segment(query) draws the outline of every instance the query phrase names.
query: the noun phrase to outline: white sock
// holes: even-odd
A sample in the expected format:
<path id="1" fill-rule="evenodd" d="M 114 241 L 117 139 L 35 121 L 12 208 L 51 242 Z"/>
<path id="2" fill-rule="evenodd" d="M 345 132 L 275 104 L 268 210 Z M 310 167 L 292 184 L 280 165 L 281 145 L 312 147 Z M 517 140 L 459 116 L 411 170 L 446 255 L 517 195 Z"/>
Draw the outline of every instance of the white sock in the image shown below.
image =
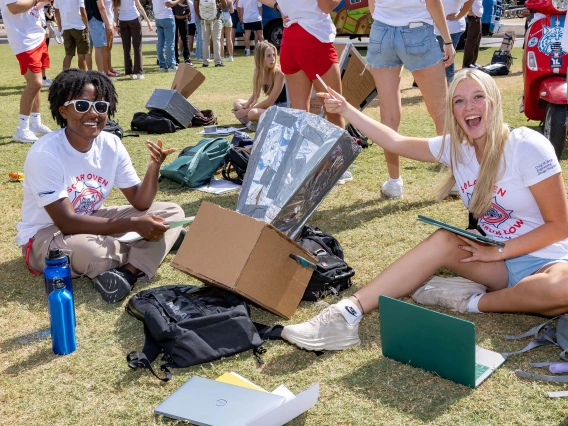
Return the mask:
<path id="1" fill-rule="evenodd" d="M 19 117 L 19 124 L 18 129 L 24 130 L 29 129 L 30 116 L 20 114 Z"/>
<path id="2" fill-rule="evenodd" d="M 390 178 L 389 176 L 389 182 L 392 182 L 397 183 L 402 185 L 403 183 L 403 181 L 401 177 L 394 179 L 396 178 Z"/>
<path id="3" fill-rule="evenodd" d="M 485 294 L 475 294 L 469 299 L 467 308 L 467 312 L 472 313 L 483 313 L 478 309 L 478 305 L 480 298 Z"/>
<path id="4" fill-rule="evenodd" d="M 32 112 L 30 116 L 30 125 L 34 126 L 38 126 L 41 125 L 41 118 L 40 113 L 36 113 Z"/>
<path id="5" fill-rule="evenodd" d="M 339 302 L 336 305 L 339 309 L 345 318 L 347 322 L 351 325 L 357 322 L 362 316 L 362 314 L 358 307 L 349 299 L 344 299 Z"/>

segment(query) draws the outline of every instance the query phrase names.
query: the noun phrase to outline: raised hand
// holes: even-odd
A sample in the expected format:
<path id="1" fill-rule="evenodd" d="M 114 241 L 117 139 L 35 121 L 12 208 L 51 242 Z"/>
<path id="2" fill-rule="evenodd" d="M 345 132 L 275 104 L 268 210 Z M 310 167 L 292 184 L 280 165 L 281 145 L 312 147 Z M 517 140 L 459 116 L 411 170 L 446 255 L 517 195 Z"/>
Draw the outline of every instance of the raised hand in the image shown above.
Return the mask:
<path id="1" fill-rule="evenodd" d="M 166 157 L 170 154 L 178 150 L 175 148 L 171 148 L 166 150 L 162 149 L 162 140 L 158 138 L 157 144 L 156 144 L 149 140 L 146 140 L 146 144 L 150 152 L 150 164 L 155 164 L 159 166 L 163 163 Z"/>

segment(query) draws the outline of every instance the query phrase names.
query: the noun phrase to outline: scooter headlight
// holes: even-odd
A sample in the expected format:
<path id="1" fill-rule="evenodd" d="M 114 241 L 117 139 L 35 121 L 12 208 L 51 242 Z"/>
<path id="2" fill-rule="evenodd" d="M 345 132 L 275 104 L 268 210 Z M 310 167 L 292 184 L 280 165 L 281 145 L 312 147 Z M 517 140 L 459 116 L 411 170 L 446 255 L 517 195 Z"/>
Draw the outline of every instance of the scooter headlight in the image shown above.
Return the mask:
<path id="1" fill-rule="evenodd" d="M 527 67 L 532 71 L 536 71 L 538 70 L 535 52 L 529 51 L 527 57 Z"/>

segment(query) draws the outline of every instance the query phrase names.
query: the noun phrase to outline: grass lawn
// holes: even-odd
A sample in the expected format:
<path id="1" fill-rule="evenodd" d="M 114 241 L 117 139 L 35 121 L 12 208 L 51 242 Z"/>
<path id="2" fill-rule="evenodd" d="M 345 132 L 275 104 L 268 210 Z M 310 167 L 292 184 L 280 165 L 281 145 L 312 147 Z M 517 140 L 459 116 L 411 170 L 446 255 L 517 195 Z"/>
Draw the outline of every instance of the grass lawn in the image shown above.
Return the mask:
<path id="1" fill-rule="evenodd" d="M 50 338 L 38 338 L 37 333 L 49 328 L 43 278 L 29 274 L 14 239 L 22 201 L 22 184 L 8 182 L 8 172 L 21 171 L 29 146 L 10 140 L 17 126 L 19 97 L 24 86 L 15 57 L 7 45 L 0 45 L 0 112 L 0 218 L 0 296 L 0 416 L 2 424 L 81 424 L 88 425 L 127 424 L 175 424 L 153 414 L 154 407 L 194 374 L 212 379 L 228 371 L 235 371 L 271 391 L 282 383 L 296 393 L 318 381 L 321 385 L 320 401 L 313 409 L 294 421 L 293 425 L 381 425 L 434 424 L 438 425 L 489 424 L 548 425 L 568 424 L 568 406 L 566 400 L 547 398 L 546 391 L 561 390 L 565 387 L 517 378 L 514 369 L 528 369 L 531 361 L 558 360 L 559 349 L 546 347 L 510 359 L 476 391 L 383 357 L 381 351 L 378 313 L 369 314 L 360 325 L 362 346 L 343 352 L 331 352 L 319 357 L 282 342 L 268 342 L 263 367 L 259 367 L 250 351 L 227 359 L 175 371 L 173 381 L 164 385 L 147 372 L 133 372 L 126 366 L 125 355 L 132 350 L 141 350 L 143 343 L 142 324 L 124 312 L 126 302 L 110 305 L 103 302 L 87 280 L 74 280 L 77 321 L 77 351 L 67 357 L 53 355 Z M 463 226 L 468 218 L 460 200 L 453 198 L 435 204 L 432 193 L 440 179 L 438 167 L 402 159 L 402 171 L 405 182 L 405 199 L 390 201 L 380 196 L 380 186 L 388 176 L 381 149 L 374 147 L 363 151 L 352 167 L 354 181 L 335 187 L 309 222 L 334 234 L 343 245 L 348 263 L 356 270 L 354 285 L 343 297 L 361 287 L 434 230 L 415 220 L 419 213 Z M 190 98 L 200 109 L 213 108 L 221 125 L 234 124 L 232 100 L 250 95 L 253 59 L 240 52 L 224 70 L 212 67 L 202 70 L 208 79 Z M 169 88 L 174 74 L 158 74 L 154 45 L 144 45 L 145 81 L 133 81 L 121 76 L 116 84 L 119 95 L 118 121 L 127 131 L 134 112 L 141 111 L 155 87 Z M 470 315 L 457 315 L 476 323 L 479 345 L 501 352 L 519 350 L 526 342 L 508 342 L 502 336 L 521 333 L 544 320 L 536 316 L 500 314 Z M 418 90 L 411 89 L 412 77 L 405 71 L 402 86 L 403 108 L 402 133 L 415 136 L 434 136 L 434 127 Z M 207 200 L 234 210 L 238 195 L 209 196 L 163 182 L 156 199 L 178 202 L 188 215 L 194 215 L 202 201 Z M 525 117 L 517 111 L 522 84 L 520 48 L 512 53 L 518 59 L 510 76 L 497 78 L 504 100 L 505 117 L 513 127 L 527 124 Z M 196 280 L 170 266 L 171 256 L 167 257 L 153 282 L 139 286 L 135 290 L 174 283 L 199 284 Z M 144 173 L 148 158 L 144 135 L 123 139 L 140 176 Z M 200 140 L 194 128 L 163 136 L 164 146 L 181 149 Z M 321 310 L 312 303 L 302 303 L 291 323 L 302 322 Z M 61 68 L 64 46 L 51 45 L 52 70 L 48 74 L 52 79 Z M 254 308 L 253 319 L 267 324 L 286 323 L 283 319 Z M 47 89 L 42 89 L 44 123 L 56 128 L 47 111 Z M 116 68 L 122 70 L 122 48 L 116 45 L 113 52 Z M 106 205 L 126 203 L 120 192 L 114 190 Z M 478 63 L 489 64 L 493 48 L 481 51 Z M 376 102 L 365 112 L 378 120 L 379 114 Z M 341 297 L 329 298 L 328 302 L 334 303 Z"/>

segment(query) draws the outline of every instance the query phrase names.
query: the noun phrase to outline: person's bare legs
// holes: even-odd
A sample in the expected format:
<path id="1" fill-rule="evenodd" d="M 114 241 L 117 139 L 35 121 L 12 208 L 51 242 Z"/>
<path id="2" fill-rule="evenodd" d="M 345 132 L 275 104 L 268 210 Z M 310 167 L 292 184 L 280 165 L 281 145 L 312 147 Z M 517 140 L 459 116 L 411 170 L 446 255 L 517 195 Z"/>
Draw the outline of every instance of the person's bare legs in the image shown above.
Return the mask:
<path id="1" fill-rule="evenodd" d="M 86 71 L 87 69 L 87 65 L 86 56 L 88 55 L 82 54 L 78 54 L 78 68 L 79 68 Z"/>
<path id="2" fill-rule="evenodd" d="M 380 116 L 381 123 L 398 132 L 402 114 L 400 87 L 402 67 L 390 68 L 372 68 L 371 66 L 370 71 L 373 76 L 379 100 Z M 388 151 L 384 150 L 384 153 L 388 171 L 390 178 L 395 179 L 400 178 L 400 165 L 399 156 Z"/>
<path id="3" fill-rule="evenodd" d="M 286 74 L 285 78 L 288 91 L 289 100 L 291 108 L 307 111 L 309 111 L 309 101 L 311 96 L 312 86 L 312 82 L 303 70 L 301 70 L 293 74 Z"/>
<path id="4" fill-rule="evenodd" d="M 92 66 L 93 62 L 92 59 L 93 48 L 92 44 L 89 48 L 89 51 L 87 55 L 86 56 L 86 65 L 88 70 L 92 70 Z M 95 60 L 96 62 L 96 59 Z"/>
<path id="5" fill-rule="evenodd" d="M 94 47 L 95 57 L 95 61 L 97 69 L 100 72 L 104 72 L 106 71 L 104 65 L 104 51 L 107 47 L 96 47 L 95 49 Z M 91 55 L 88 55 L 87 58 L 91 58 Z M 92 69 L 92 66 L 91 68 L 88 69 Z M 93 49 L 92 46 L 91 49 Z"/>
<path id="6" fill-rule="evenodd" d="M 340 94 L 342 93 L 341 76 L 339 67 L 338 63 L 334 63 L 330 68 L 324 75 L 320 76 L 327 86 L 331 88 Z M 337 114 L 326 113 L 326 117 L 328 121 L 342 128 L 345 128 L 345 121 L 341 115 Z M 317 92 L 325 92 L 326 90 L 318 79 L 316 79 L 312 82 L 315 86 Z M 309 97 L 308 99 L 308 112 L 309 110 Z"/>
<path id="7" fill-rule="evenodd" d="M 245 49 L 250 51 L 250 46 L 251 42 L 250 40 L 251 30 L 246 30 L 245 29 L 244 34 Z"/>
<path id="8" fill-rule="evenodd" d="M 477 308 L 482 312 L 525 312 L 536 313 L 548 316 L 555 316 L 568 312 L 568 272 L 568 263 L 560 262 L 540 269 L 541 271 L 525 278 L 512 287 L 487 293 L 480 298 Z"/>
<path id="9" fill-rule="evenodd" d="M 40 92 L 42 87 L 42 73 L 35 73 L 28 69 L 24 75 L 26 81 L 26 85 L 22 93 L 20 101 L 20 114 L 28 116 L 32 113 L 39 113 L 41 100 Z"/>
<path id="10" fill-rule="evenodd" d="M 422 94 L 429 113 L 435 124 L 437 134 L 442 136 L 444 124 L 445 107 L 447 92 L 447 82 L 445 74 L 443 62 L 441 61 L 430 67 L 414 71 L 412 74 Z"/>
<path id="11" fill-rule="evenodd" d="M 487 286 L 489 291 L 501 290 L 506 287 L 508 280 L 508 271 L 503 261 L 487 263 L 481 262 L 462 263 L 458 260 L 468 257 L 468 252 L 458 247 L 464 243 L 454 234 L 448 231 L 438 230 L 389 266 L 381 273 L 364 287 L 355 293 L 357 299 L 352 299 L 357 304 L 356 300 L 360 301 L 365 313 L 369 312 L 378 308 L 378 298 L 380 294 L 395 298 L 407 296 L 423 285 L 426 280 L 441 268 L 447 268 L 464 277 Z"/>
<path id="12" fill-rule="evenodd" d="M 234 49 L 232 37 L 232 27 L 225 27 L 224 26 L 223 31 L 225 37 L 225 41 L 227 48 L 227 52 L 229 57 L 233 57 L 234 51 Z M 220 45 L 223 47 L 223 44 Z"/>
<path id="13" fill-rule="evenodd" d="M 266 109 L 260 108 L 253 108 L 248 112 L 247 116 L 247 120 L 249 121 L 258 122 L 260 117 L 265 110 L 266 112 Z"/>
<path id="14" fill-rule="evenodd" d="M 71 65 L 73 58 L 73 56 L 66 55 L 64 58 L 62 68 L 64 70 L 69 69 Z"/>
<path id="15" fill-rule="evenodd" d="M 263 31 L 261 30 L 256 30 L 255 33 L 255 43 L 257 42 L 264 41 Z"/>

